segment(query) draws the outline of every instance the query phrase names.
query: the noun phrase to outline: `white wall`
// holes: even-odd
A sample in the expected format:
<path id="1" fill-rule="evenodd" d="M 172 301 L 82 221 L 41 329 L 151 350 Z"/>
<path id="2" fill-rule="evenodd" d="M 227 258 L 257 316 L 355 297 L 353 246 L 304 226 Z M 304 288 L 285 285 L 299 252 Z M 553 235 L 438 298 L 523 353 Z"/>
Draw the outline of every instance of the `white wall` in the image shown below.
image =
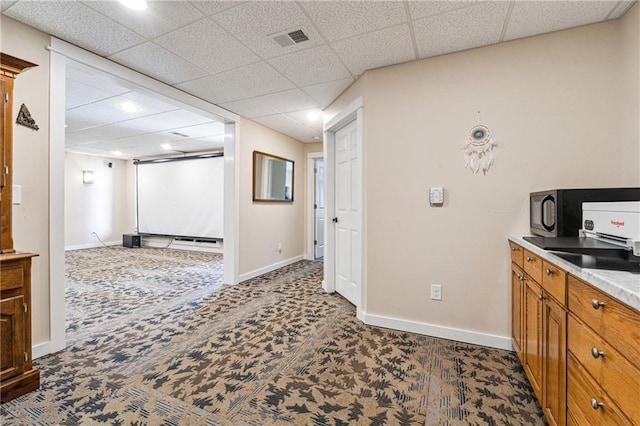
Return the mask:
<path id="1" fill-rule="evenodd" d="M 511 233 L 528 233 L 528 195 L 531 191 L 562 187 L 618 186 L 623 183 L 620 170 L 622 154 L 619 22 L 614 21 L 370 71 L 327 110 L 329 118 L 356 96 L 364 95 L 364 151 L 363 156 L 366 230 L 365 269 L 367 284 L 363 309 L 370 319 L 392 318 L 405 329 L 435 329 L 455 335 L 455 329 L 466 331 L 470 341 L 508 347 L 510 328 L 509 260 L 506 237 Z M 498 144 L 495 164 L 485 176 L 465 170 L 462 149 L 469 129 L 477 123 L 477 111 L 481 111 L 482 123 L 490 127 Z M 427 192 L 430 186 L 445 186 L 446 200 L 443 208 L 428 207 Z M 429 300 L 429 286 L 433 283 L 442 285 L 443 302 Z"/>
<path id="2" fill-rule="evenodd" d="M 94 232 L 106 243 L 122 244 L 122 234 L 135 232 L 134 187 L 135 166 L 129 161 L 70 153 L 66 153 L 65 158 L 65 243 L 66 249 L 74 249 L 92 247 L 97 247 L 101 245 Z M 92 170 L 94 174 L 94 183 L 90 185 L 83 184 L 82 180 L 83 170 Z M 112 167 L 107 167 L 110 162 Z"/>
<path id="3" fill-rule="evenodd" d="M 248 119 L 243 118 L 240 133 L 240 152 L 238 161 L 240 161 L 239 206 L 239 272 L 241 281 L 296 260 L 302 259 L 304 252 L 304 209 L 305 195 L 304 172 L 305 167 L 304 148 L 301 142 L 265 127 Z M 294 203 L 252 202 L 253 150 L 261 151 L 294 161 Z M 278 243 L 282 243 L 282 253 L 277 251 Z"/>
<path id="4" fill-rule="evenodd" d="M 621 112 L 623 137 L 622 164 L 623 182 L 625 186 L 640 186 L 640 4 L 636 3 L 621 20 L 621 56 L 622 60 L 621 79 L 621 95 L 622 107 Z"/>
<path id="5" fill-rule="evenodd" d="M 22 126 L 16 125 L 14 120 L 13 136 L 14 142 L 14 184 L 22 186 L 22 203 L 13 207 L 13 228 L 14 246 L 17 251 L 36 253 L 40 255 L 32 260 L 32 340 L 34 346 L 50 340 L 49 320 L 49 198 L 49 64 L 49 54 L 45 49 L 49 39 L 47 35 L 3 16 L 0 27 L 0 51 L 40 65 L 19 75 L 15 81 L 13 104 L 13 117 L 17 116 L 21 104 L 25 104 L 39 127 L 38 131 Z"/>

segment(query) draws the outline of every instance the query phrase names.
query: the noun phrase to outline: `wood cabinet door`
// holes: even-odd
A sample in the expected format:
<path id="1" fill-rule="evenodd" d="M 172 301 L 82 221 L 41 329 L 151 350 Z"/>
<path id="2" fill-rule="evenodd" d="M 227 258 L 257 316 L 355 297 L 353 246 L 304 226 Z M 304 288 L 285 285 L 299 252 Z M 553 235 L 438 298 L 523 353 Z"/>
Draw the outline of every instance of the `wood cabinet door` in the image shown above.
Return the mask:
<path id="1" fill-rule="evenodd" d="M 566 398 L 567 386 L 566 382 L 567 330 L 567 314 L 564 308 L 554 300 L 547 297 L 543 303 L 543 346 L 544 360 L 543 397 L 542 404 L 545 415 L 551 426 L 566 424 Z"/>
<path id="2" fill-rule="evenodd" d="M 25 329 L 24 306 L 24 297 L 21 295 L 1 300 L 0 304 L 0 380 L 4 381 L 25 371 Z"/>
<path id="3" fill-rule="evenodd" d="M 512 286 L 512 304 L 511 302 L 512 310 L 512 340 L 514 348 L 521 363 L 524 363 L 523 350 L 523 303 L 524 281 L 524 272 L 519 268 L 512 264 L 512 276 L 511 280 Z"/>
<path id="4" fill-rule="evenodd" d="M 529 277 L 525 275 L 524 296 L 524 356 L 525 360 L 524 364 L 524 368 L 538 400 L 542 401 L 543 359 L 542 331 L 543 305 L 542 299 L 543 295 L 541 287 Z"/>

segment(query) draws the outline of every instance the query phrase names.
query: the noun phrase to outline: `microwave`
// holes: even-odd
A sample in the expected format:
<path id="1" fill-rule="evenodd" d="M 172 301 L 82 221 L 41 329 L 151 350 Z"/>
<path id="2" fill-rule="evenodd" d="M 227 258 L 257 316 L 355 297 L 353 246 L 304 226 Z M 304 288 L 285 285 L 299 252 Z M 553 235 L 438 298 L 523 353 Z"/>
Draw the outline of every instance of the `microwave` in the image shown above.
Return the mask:
<path id="1" fill-rule="evenodd" d="M 530 232 L 535 235 L 546 237 L 577 237 L 582 223 L 582 202 L 589 202 L 638 201 L 640 201 L 640 188 L 601 188 L 579 189 L 557 189 L 530 193 Z"/>

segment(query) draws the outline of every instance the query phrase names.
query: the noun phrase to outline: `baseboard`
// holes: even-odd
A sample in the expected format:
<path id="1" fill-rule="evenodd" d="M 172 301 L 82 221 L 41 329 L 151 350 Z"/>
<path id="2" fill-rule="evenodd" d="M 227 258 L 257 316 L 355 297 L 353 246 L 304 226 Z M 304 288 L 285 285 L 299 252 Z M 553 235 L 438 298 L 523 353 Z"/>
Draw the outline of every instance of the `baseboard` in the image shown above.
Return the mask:
<path id="1" fill-rule="evenodd" d="M 65 251 L 70 251 L 90 248 L 94 248 L 103 247 L 103 244 L 99 242 L 94 242 L 96 243 L 91 243 L 76 245 L 65 246 Z M 115 241 L 105 242 L 104 245 L 109 246 L 123 245 L 121 240 L 118 241 Z"/>
<path id="2" fill-rule="evenodd" d="M 265 267 L 240 275 L 238 281 L 239 283 L 259 276 L 264 274 L 294 263 L 304 259 L 304 255 L 300 255 L 289 259 L 269 265 Z"/>
<path id="3" fill-rule="evenodd" d="M 369 314 L 359 311 L 358 310 L 357 317 L 362 320 L 365 324 L 430 336 L 500 349 L 512 351 L 513 349 L 511 339 L 507 337 L 481 333 L 437 325 Z"/>
<path id="4" fill-rule="evenodd" d="M 32 346 L 32 359 L 37 359 L 50 354 L 52 353 L 51 348 L 51 342 L 46 342 L 35 345 Z"/>

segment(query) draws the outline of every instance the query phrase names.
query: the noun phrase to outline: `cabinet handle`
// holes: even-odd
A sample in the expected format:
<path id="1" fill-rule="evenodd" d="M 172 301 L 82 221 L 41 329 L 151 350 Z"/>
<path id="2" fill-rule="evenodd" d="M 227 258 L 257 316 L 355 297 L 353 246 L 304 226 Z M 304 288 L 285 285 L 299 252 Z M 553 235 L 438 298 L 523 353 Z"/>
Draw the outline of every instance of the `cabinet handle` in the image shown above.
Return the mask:
<path id="1" fill-rule="evenodd" d="M 519 248 L 517 247 L 512 247 L 512 251 L 515 252 L 519 251 Z"/>
<path id="2" fill-rule="evenodd" d="M 602 351 L 599 351 L 597 347 L 592 347 L 591 352 L 592 356 L 597 359 L 597 358 L 606 356 L 604 355 L 606 354 Z"/>
<path id="3" fill-rule="evenodd" d="M 602 407 L 603 407 L 604 404 L 603 403 L 596 400 L 596 398 L 591 398 L 590 403 L 592 408 L 596 410 Z"/>
<path id="4" fill-rule="evenodd" d="M 601 307 L 605 307 L 605 303 L 600 301 L 597 299 L 592 299 L 591 304 L 593 308 L 597 310 L 598 309 Z"/>
<path id="5" fill-rule="evenodd" d="M 538 299 L 542 301 L 542 299 L 543 301 L 545 297 L 543 293 L 542 293 L 538 295 Z"/>
<path id="6" fill-rule="evenodd" d="M 527 256 L 526 261 L 529 262 L 533 261 L 534 259 L 531 257 Z"/>
<path id="7" fill-rule="evenodd" d="M 550 276 L 554 274 L 554 271 L 548 268 L 545 271 L 546 275 Z"/>

